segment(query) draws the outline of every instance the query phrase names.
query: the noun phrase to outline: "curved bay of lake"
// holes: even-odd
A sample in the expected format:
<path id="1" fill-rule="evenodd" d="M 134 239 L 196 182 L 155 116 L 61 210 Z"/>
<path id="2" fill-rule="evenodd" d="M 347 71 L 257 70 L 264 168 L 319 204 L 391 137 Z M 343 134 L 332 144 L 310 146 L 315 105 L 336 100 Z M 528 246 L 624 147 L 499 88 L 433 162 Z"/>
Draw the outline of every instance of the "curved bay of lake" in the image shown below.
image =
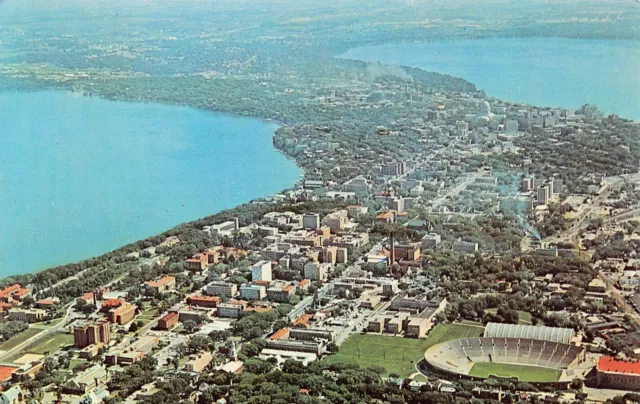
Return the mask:
<path id="1" fill-rule="evenodd" d="M 259 197 L 271 195 L 293 184 L 301 176 L 296 164 L 274 149 L 272 138 L 277 125 L 259 120 L 212 113 L 184 107 L 106 101 L 66 92 L 0 93 L 0 276 L 29 272 L 98 255 L 139 239 L 159 233 L 183 222 L 196 219 Z"/>
<path id="2" fill-rule="evenodd" d="M 539 106 L 565 107 L 577 109 L 584 103 L 596 104 L 606 113 L 614 113 L 626 118 L 640 120 L 640 41 L 530 37 L 526 38 L 499 38 L 369 46 L 354 48 L 340 56 L 344 58 L 416 67 L 463 78 L 471 82 L 491 96 L 508 101 L 527 103 Z"/>

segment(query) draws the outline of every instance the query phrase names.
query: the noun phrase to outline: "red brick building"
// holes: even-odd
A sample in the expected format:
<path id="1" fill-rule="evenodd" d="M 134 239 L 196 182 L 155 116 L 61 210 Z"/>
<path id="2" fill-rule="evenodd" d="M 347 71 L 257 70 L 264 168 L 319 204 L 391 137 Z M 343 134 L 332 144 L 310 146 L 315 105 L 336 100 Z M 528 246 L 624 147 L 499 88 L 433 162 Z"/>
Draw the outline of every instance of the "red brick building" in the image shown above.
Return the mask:
<path id="1" fill-rule="evenodd" d="M 178 323 L 179 317 L 177 312 L 170 312 L 161 318 L 158 322 L 158 328 L 163 330 L 167 330 L 171 329 L 174 325 Z"/>
<path id="2" fill-rule="evenodd" d="M 221 299 L 217 297 L 207 296 L 192 296 L 189 298 L 187 298 L 187 303 L 193 306 L 211 308 L 217 308 L 220 303 L 221 303 Z"/>

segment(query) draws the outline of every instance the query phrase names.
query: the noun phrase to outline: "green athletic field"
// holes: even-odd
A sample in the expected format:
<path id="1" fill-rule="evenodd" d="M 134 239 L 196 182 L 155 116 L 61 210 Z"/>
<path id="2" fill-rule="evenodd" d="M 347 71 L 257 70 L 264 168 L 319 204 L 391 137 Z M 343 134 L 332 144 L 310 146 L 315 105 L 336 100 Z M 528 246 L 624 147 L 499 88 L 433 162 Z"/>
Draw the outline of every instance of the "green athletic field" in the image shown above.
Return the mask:
<path id="1" fill-rule="evenodd" d="M 491 376 L 506 377 L 517 377 L 519 381 L 528 382 L 553 382 L 558 381 L 563 371 L 559 370 L 539 367 L 508 364 L 488 363 L 475 363 L 469 374 L 471 376 L 486 378 Z"/>
<path id="2" fill-rule="evenodd" d="M 432 345 L 452 339 L 471 337 L 476 337 L 482 334 L 484 328 L 471 326 L 452 324 L 438 324 L 430 333 L 427 339 L 404 338 L 378 334 L 353 334 L 340 347 L 339 352 L 323 359 L 328 363 L 358 363 L 361 367 L 378 366 L 385 368 L 387 375 L 394 373 L 402 377 L 406 377 L 416 372 L 415 365 L 423 359 L 425 350 Z"/>

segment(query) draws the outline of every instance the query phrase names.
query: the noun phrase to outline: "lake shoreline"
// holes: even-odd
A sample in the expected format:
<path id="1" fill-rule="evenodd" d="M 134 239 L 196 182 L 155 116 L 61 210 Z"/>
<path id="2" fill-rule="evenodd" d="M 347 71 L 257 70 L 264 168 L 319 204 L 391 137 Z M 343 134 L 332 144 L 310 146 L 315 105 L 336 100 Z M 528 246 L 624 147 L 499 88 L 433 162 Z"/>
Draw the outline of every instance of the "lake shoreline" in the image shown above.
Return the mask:
<path id="1" fill-rule="evenodd" d="M 592 39 L 557 37 L 505 37 L 497 36 L 491 38 L 461 39 L 446 39 L 434 41 L 421 41 L 393 42 L 355 47 L 335 57 L 348 60 L 415 68 L 459 77 L 472 83 L 491 98 L 519 104 L 578 110 L 583 104 L 596 104 L 607 114 L 614 114 L 629 120 L 640 121 L 640 109 L 623 100 L 640 99 L 640 81 L 634 71 L 628 67 L 627 60 L 635 55 L 640 59 L 640 42 L 628 39 Z M 439 55 L 431 58 L 429 52 Z M 501 55 L 509 53 L 509 58 Z M 629 51 L 635 52 L 628 56 Z"/>
<path id="2" fill-rule="evenodd" d="M 288 160 L 294 162 L 299 172 L 298 181 L 303 179 L 307 176 L 303 169 L 294 158 L 273 146 L 273 138 L 278 129 L 288 124 L 257 115 L 241 114 L 206 108 L 199 108 L 192 105 L 181 103 L 151 102 L 144 100 L 137 101 L 133 100 L 116 100 L 100 94 L 89 94 L 64 88 L 59 88 L 44 89 L 43 91 L 56 91 L 73 93 L 89 98 L 94 98 L 117 104 L 124 103 L 171 106 L 216 114 L 229 115 L 233 117 L 254 119 L 267 124 L 272 124 L 278 126 L 271 134 L 271 142 L 273 149 Z M 64 264 L 52 266 L 45 266 L 40 269 L 27 271 L 23 273 L 3 276 L 2 280 L 16 276 L 37 274 L 55 268 L 84 262 L 101 258 L 124 249 L 128 246 L 148 239 L 166 234 L 177 228 L 242 206 L 249 205 L 258 200 L 264 199 L 290 188 L 284 188 L 279 191 L 271 194 L 253 198 L 245 203 L 237 204 L 227 208 L 219 209 L 211 213 L 192 220 L 183 221 L 159 233 L 154 231 L 151 236 L 141 238 L 116 248 L 94 256 L 79 260 L 72 260 Z M 333 56 L 337 58 L 368 63 L 372 61 L 344 56 L 355 50 L 385 46 L 396 46 L 394 43 L 371 45 L 353 48 L 342 54 Z M 400 43 L 404 45 L 439 44 L 460 41 L 460 40 L 439 40 L 427 42 L 415 41 Z M 397 66 L 407 66 L 400 63 L 384 63 Z M 411 66 L 424 71 L 431 71 L 419 66 Z M 459 77 L 447 72 L 435 71 L 438 73 L 447 74 L 455 77 Z M 468 78 L 462 76 L 462 78 L 472 83 L 478 85 Z M 521 36 L 507 39 L 523 39 Z M 477 41 L 475 40 L 462 40 L 463 41 Z M 620 40 L 611 39 L 612 42 Z M 483 90 L 489 94 L 488 90 Z M 493 98 L 500 99 L 498 96 Z"/>
<path id="3" fill-rule="evenodd" d="M 13 271 L 2 278 L 38 273 L 62 266 L 94 259 L 119 250 L 124 246 L 164 233 L 178 226 L 250 201 L 274 195 L 294 185 L 302 174 L 294 159 L 280 152 L 273 144 L 273 137 L 281 126 L 270 120 L 174 105 L 115 101 L 68 91 L 48 90 L 32 92 L 1 92 L 0 99 L 5 105 L 14 98 L 23 112 L 30 101 L 34 103 L 34 112 L 45 122 L 41 127 L 26 121 L 25 114 L 18 109 L 17 118 L 9 118 L 6 110 L 3 121 L 26 139 L 0 139 L 6 153 L 16 156 L 0 165 L 4 176 L 0 189 L 8 190 L 0 204 L 11 220 L 5 220 L 0 226 L 7 234 L 15 234 L 15 240 L 4 239 L 2 266 Z M 24 144 L 40 138 L 53 157 L 39 156 L 45 162 L 35 162 L 33 171 L 28 169 L 30 159 L 37 153 Z M 39 113 L 37 104 L 62 104 L 72 113 Z M 83 145 L 78 134 L 66 135 L 67 123 L 57 121 L 68 121 L 87 133 L 88 143 Z M 16 261 L 27 256 L 27 245 L 42 251 L 19 265 Z M 64 176 L 49 173 L 51 166 L 56 166 Z M 44 189 L 33 196 L 29 191 L 39 185 Z M 95 121 L 95 115 L 103 111 L 105 118 Z M 123 122 L 112 125 L 106 121 L 118 119 Z M 173 198 L 154 197 L 173 193 Z M 29 197 L 25 204 L 19 202 L 23 196 Z M 22 178 L 26 192 L 19 187 Z M 66 189 L 62 194 L 57 188 Z"/>

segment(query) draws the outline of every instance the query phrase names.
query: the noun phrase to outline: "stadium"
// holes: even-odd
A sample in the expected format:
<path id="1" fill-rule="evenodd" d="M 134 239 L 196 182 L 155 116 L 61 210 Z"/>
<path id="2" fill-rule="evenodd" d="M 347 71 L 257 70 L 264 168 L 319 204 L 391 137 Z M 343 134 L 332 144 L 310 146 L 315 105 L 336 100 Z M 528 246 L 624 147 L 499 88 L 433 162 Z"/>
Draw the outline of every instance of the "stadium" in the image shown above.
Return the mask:
<path id="1" fill-rule="evenodd" d="M 483 336 L 450 340 L 428 347 L 423 358 L 432 369 L 465 377 L 482 379 L 492 377 L 511 378 L 534 383 L 553 383 L 565 380 L 571 380 L 575 375 L 572 369 L 584 362 L 585 356 L 584 348 L 576 345 L 576 334 L 572 329 L 493 323 L 489 323 L 485 328 Z"/>

